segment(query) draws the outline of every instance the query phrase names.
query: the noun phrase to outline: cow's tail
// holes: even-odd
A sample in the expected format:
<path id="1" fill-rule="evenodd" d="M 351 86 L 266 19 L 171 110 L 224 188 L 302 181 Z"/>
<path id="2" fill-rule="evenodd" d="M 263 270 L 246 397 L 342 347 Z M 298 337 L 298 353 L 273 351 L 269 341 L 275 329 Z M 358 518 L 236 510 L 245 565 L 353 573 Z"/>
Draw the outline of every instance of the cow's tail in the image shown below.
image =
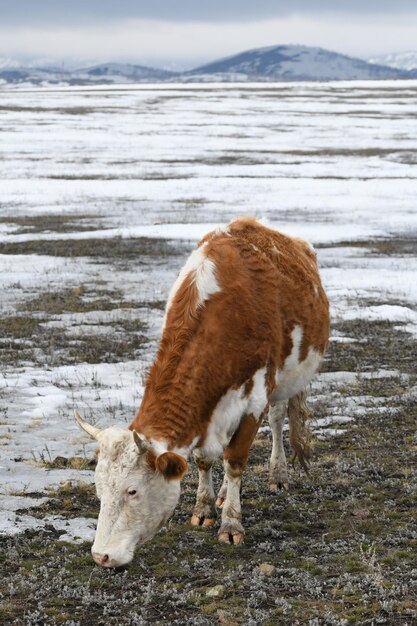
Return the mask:
<path id="1" fill-rule="evenodd" d="M 306 403 L 307 393 L 305 389 L 291 398 L 288 403 L 289 433 L 289 440 L 294 453 L 294 461 L 297 457 L 304 470 L 308 473 L 308 465 L 312 450 L 311 441 L 311 433 L 308 422 L 312 415 Z"/>

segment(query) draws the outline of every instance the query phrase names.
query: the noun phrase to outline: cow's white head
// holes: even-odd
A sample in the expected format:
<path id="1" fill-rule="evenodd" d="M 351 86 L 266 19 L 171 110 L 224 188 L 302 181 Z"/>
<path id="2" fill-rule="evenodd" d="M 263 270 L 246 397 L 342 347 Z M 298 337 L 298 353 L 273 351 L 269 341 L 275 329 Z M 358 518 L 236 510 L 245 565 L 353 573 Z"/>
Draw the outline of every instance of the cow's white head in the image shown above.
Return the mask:
<path id="1" fill-rule="evenodd" d="M 112 427 L 101 430 L 85 422 L 76 414 L 76 419 L 82 428 L 98 441 L 99 451 L 95 477 L 97 495 L 100 500 L 100 510 L 92 554 L 96 563 L 106 567 L 118 567 L 131 562 L 136 547 L 151 539 L 172 513 L 178 501 L 180 493 L 180 480 L 187 470 L 187 462 L 182 456 L 170 451 L 157 455 L 152 449 L 150 443 L 143 439 L 134 431 Z"/>

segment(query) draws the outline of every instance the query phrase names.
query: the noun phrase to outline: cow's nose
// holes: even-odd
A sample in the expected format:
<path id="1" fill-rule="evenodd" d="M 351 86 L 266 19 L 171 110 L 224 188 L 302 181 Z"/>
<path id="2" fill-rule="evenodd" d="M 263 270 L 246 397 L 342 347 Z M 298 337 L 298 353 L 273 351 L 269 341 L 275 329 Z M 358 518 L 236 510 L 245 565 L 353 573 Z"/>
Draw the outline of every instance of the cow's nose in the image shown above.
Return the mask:
<path id="1" fill-rule="evenodd" d="M 92 555 L 95 562 L 100 565 L 106 567 L 115 567 L 115 564 L 116 565 L 114 561 L 110 559 L 108 554 L 102 554 L 94 552 L 93 551 Z"/>

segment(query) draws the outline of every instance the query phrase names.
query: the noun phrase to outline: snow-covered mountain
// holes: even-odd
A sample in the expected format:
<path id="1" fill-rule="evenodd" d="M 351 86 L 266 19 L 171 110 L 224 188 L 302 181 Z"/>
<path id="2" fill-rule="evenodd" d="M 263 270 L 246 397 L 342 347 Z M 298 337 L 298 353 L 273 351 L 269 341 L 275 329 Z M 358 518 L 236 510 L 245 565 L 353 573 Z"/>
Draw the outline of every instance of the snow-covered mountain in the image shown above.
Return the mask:
<path id="1" fill-rule="evenodd" d="M 17 60 L 13 58 L 5 57 L 0 57 L 0 70 L 5 69 L 16 68 L 21 66 L 21 63 Z"/>
<path id="2" fill-rule="evenodd" d="M 18 65 L 0 68 L 0 86 L 5 83 L 12 84 L 32 84 L 36 85 L 43 84 L 55 84 L 61 82 L 60 76 L 60 72 L 58 68 L 41 68 L 23 67 Z"/>
<path id="3" fill-rule="evenodd" d="M 282 80 L 286 81 L 301 80 L 337 80 L 397 78 L 404 77 L 404 71 L 380 65 L 372 64 L 360 59 L 351 57 L 319 48 L 296 45 L 285 45 L 272 47 L 254 49 L 204 65 L 186 74 L 191 77 L 207 80 L 214 76 L 218 79 L 235 80 L 258 80 L 265 81 Z"/>
<path id="4" fill-rule="evenodd" d="M 62 67 L 45 67 L 47 68 L 17 66 L 13 67 L 0 67 L 0 82 L 19 84 L 51 85 L 58 84 L 78 85 L 101 84 L 136 83 L 145 82 L 157 82 L 166 80 L 174 76 L 173 72 L 139 65 L 116 63 L 108 63 L 90 67 L 69 70 Z"/>
<path id="5" fill-rule="evenodd" d="M 174 73 L 169 71 L 140 65 L 117 63 L 107 63 L 79 70 L 72 71 L 72 79 L 78 78 L 81 80 L 89 80 L 97 82 L 140 82 L 165 80 L 174 76 Z"/>
<path id="6" fill-rule="evenodd" d="M 369 62 L 388 66 L 404 70 L 413 70 L 417 69 L 417 51 L 408 51 L 410 52 L 395 53 L 378 56 L 369 59 Z"/>
<path id="7" fill-rule="evenodd" d="M 73 69 L 80 66 L 79 62 L 75 65 L 70 63 L 66 60 L 59 63 L 55 60 L 47 57 L 31 57 L 0 57 L 0 69 L 20 68 L 33 69 L 54 69 L 64 65 L 69 69 Z M 84 65 L 86 64 L 84 60 Z"/>
<path id="8" fill-rule="evenodd" d="M 84 67 L 79 69 L 63 64 L 59 67 L 49 63 L 41 67 L 30 64 L 21 65 L 9 59 L 0 60 L 0 84 L 24 84 L 47 85 L 61 84 L 74 85 L 134 83 L 174 81 L 188 82 L 203 81 L 253 81 L 338 80 L 412 78 L 417 77 L 417 69 L 410 70 L 369 62 L 323 49 L 298 45 L 284 45 L 246 51 L 230 57 L 224 58 L 182 73 L 128 63 L 108 63 Z"/>

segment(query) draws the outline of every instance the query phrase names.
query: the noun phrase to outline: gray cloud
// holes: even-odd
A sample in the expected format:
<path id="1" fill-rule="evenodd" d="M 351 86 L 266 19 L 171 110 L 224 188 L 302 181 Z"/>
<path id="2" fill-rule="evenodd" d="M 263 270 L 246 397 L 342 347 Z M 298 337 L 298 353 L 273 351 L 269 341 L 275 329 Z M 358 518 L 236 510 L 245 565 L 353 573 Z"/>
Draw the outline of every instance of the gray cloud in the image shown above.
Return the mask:
<path id="1" fill-rule="evenodd" d="M 170 21 L 237 22 L 301 14 L 316 16 L 321 13 L 376 14 L 397 14 L 415 11 L 415 0 L 255 0 L 206 0 L 202 2 L 194 0 L 70 0 L 61 2 L 57 0 L 0 0 L 0 18 L 2 26 L 9 25 L 19 26 L 56 25 L 95 25 L 135 18 Z"/>
<path id="2" fill-rule="evenodd" d="M 197 0 L 134 0 L 6 0 L 0 0 L 0 56 L 15 57 L 26 63 L 38 57 L 56 62 L 77 57 L 77 63 L 121 60 L 153 65 L 179 64 L 183 67 L 191 67 L 252 48 L 282 44 L 302 44 L 322 47 L 352 55 L 366 57 L 381 54 L 415 49 L 417 38 L 417 6 L 414 1 L 400 0 L 222 0 L 209 0 L 203 5 Z"/>

